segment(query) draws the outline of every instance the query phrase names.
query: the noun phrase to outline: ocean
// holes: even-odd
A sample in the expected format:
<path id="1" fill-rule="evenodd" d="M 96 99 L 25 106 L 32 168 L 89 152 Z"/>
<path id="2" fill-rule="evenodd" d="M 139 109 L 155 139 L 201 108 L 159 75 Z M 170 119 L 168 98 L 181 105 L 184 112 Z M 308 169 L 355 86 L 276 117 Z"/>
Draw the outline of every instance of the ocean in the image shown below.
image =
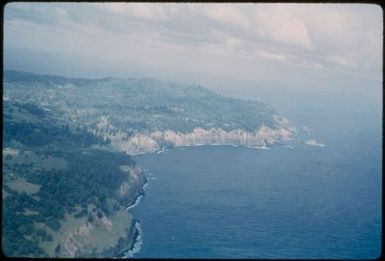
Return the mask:
<path id="1" fill-rule="evenodd" d="M 332 101 L 326 97 L 303 101 L 272 104 L 300 130 L 296 138 L 284 145 L 275 145 L 266 150 L 227 146 L 178 147 L 161 154 L 138 155 L 135 159 L 140 167 L 144 170 L 148 180 L 144 195 L 137 207 L 129 210 L 140 223 L 142 244 L 140 250 L 133 256 L 140 258 L 252 258 L 349 259 L 368 259 L 377 258 L 381 252 L 382 138 L 381 101 L 376 95 L 357 99 L 345 95 Z M 312 146 L 304 143 L 311 138 L 326 146 Z"/>

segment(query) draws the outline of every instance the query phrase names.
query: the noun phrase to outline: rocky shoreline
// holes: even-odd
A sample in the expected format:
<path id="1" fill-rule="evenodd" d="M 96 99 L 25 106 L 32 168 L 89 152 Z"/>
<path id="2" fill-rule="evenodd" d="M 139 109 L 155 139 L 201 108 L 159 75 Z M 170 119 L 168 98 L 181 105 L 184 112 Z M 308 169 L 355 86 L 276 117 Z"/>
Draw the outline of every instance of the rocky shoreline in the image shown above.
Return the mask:
<path id="1" fill-rule="evenodd" d="M 99 256 L 102 257 L 125 258 L 131 257 L 139 250 L 142 243 L 141 238 L 140 221 L 132 217 L 131 213 L 128 212 L 129 209 L 136 206 L 139 202 L 140 198 L 144 196 L 144 188 L 148 182 L 144 175 L 143 171 L 135 171 L 135 174 L 139 176 L 138 184 L 136 184 L 137 190 L 134 197 L 130 197 L 124 208 L 127 214 L 131 217 L 132 221 L 130 225 L 129 229 L 125 229 L 125 236 L 119 238 L 118 242 L 113 246 L 103 250 Z"/>
<path id="2" fill-rule="evenodd" d="M 110 256 L 116 258 L 121 258 L 132 257 L 132 256 L 135 252 L 135 247 L 137 244 L 141 244 L 141 241 L 139 240 L 140 236 L 140 231 L 137 225 L 141 223 L 137 220 L 133 219 L 132 223 L 129 230 L 126 230 L 126 236 L 120 238 L 115 246 L 109 248 L 103 252 L 101 256 L 106 257 Z"/>
<path id="3" fill-rule="evenodd" d="M 88 221 L 71 231 L 59 244 L 55 250 L 55 257 L 75 258 L 80 257 L 94 257 L 99 258 L 112 257 L 123 258 L 132 256 L 140 247 L 141 243 L 140 222 L 134 218 L 127 210 L 137 204 L 139 200 L 144 194 L 144 186 L 148 183 L 144 173 L 140 168 L 133 166 L 121 166 L 121 170 L 125 172 L 129 175 L 129 179 L 121 184 L 121 187 L 116 191 L 119 195 L 119 201 L 120 209 L 115 213 L 110 216 L 104 216 L 100 217 L 94 213 L 93 217 L 93 221 Z M 102 244 L 100 240 L 94 240 L 95 233 L 99 235 L 102 232 L 106 238 Z M 118 227 L 119 234 L 112 229 Z"/>
<path id="4" fill-rule="evenodd" d="M 140 221 L 136 219 L 133 219 L 129 232 L 125 238 L 121 238 L 118 243 L 114 247 L 110 253 L 106 253 L 106 256 L 112 256 L 116 258 L 128 258 L 133 256 L 139 250 L 142 243 L 141 238 Z M 144 188 L 148 183 L 146 177 L 144 177 L 145 182 L 139 192 L 133 199 L 125 208 L 128 215 L 132 216 L 128 211 L 132 208 L 136 206 L 140 202 L 140 198 L 144 196 Z M 140 173 L 144 176 L 143 172 Z"/>
<path id="5" fill-rule="evenodd" d="M 132 221 L 129 232 L 128 232 L 126 237 L 118 241 L 117 245 L 114 246 L 113 250 L 110 255 L 107 254 L 106 256 L 112 256 L 118 258 L 126 258 L 131 257 L 139 250 L 142 243 L 141 238 L 140 221 L 136 219 L 132 219 Z M 133 216 L 129 213 L 129 209 L 136 207 L 139 202 L 140 198 L 144 196 L 144 188 L 148 183 L 147 179 L 144 175 L 143 171 L 140 171 L 139 175 L 143 178 L 144 183 L 139 185 L 141 186 L 139 191 L 125 207 L 125 209 L 128 215 Z"/>
<path id="6" fill-rule="evenodd" d="M 128 211 L 131 208 L 136 206 L 140 200 L 140 198 L 144 196 L 144 188 L 148 182 L 144 174 L 145 173 L 136 167 L 133 171 L 135 176 L 138 178 L 135 185 L 136 191 L 129 193 L 129 195 L 125 196 L 124 199 L 129 199 L 128 203 L 126 203 L 124 208 L 126 212 L 126 214 L 130 217 L 132 221 L 130 225 L 129 229 L 125 228 L 125 236 L 119 238 L 119 239 L 115 245 L 101 251 L 99 256 L 102 257 L 125 258 L 131 257 L 139 250 L 142 243 L 141 238 L 140 221 L 134 218 Z M 132 197 L 132 193 L 134 196 Z"/>
<path id="7" fill-rule="evenodd" d="M 225 131 L 221 129 L 208 129 L 196 128 L 190 133 L 183 133 L 167 130 L 162 132 L 158 131 L 147 133 L 136 133 L 130 137 L 126 137 L 123 133 L 113 136 L 108 137 L 111 141 L 112 146 L 116 149 L 131 155 L 135 155 L 153 153 L 159 153 L 163 152 L 167 149 L 174 147 L 195 146 L 226 145 L 239 146 L 260 149 L 268 149 L 267 145 L 272 145 L 284 141 L 291 140 L 297 130 L 288 124 L 288 121 L 284 118 L 276 116 L 275 118 L 276 124 L 275 128 L 270 128 L 264 125 L 254 132 L 249 132 L 242 130 Z M 142 243 L 141 240 L 140 221 L 133 219 L 129 232 L 125 237 L 120 239 L 116 245 L 105 252 L 106 256 L 111 256 L 119 258 L 127 258 L 131 257 L 138 251 Z M 140 198 L 144 196 L 144 187 L 148 184 L 143 172 L 138 169 L 134 169 L 131 173 L 136 180 L 137 186 L 141 186 L 139 190 L 125 192 L 124 200 L 130 200 L 125 209 L 128 215 L 132 216 L 128 211 L 139 203 Z"/>
<path id="8" fill-rule="evenodd" d="M 263 124 L 257 129 L 253 131 L 248 131 L 240 129 L 226 130 L 219 128 L 208 128 L 196 127 L 190 132 L 185 133 L 169 129 L 161 131 L 157 130 L 152 132 L 146 131 L 136 131 L 130 134 L 120 130 L 115 134 L 109 134 L 105 131 L 103 132 L 94 130 L 93 133 L 100 133 L 105 140 L 110 140 L 112 146 L 119 151 L 125 152 L 130 155 L 135 155 L 158 152 L 168 148 L 186 146 L 211 145 L 227 145 L 251 147 L 259 148 L 274 144 L 281 141 L 290 140 L 297 131 L 295 127 L 291 126 L 286 118 L 274 114 L 274 126 L 270 127 Z M 114 128 L 109 124 L 107 119 L 104 119 L 103 124 L 99 127 L 104 128 Z"/>

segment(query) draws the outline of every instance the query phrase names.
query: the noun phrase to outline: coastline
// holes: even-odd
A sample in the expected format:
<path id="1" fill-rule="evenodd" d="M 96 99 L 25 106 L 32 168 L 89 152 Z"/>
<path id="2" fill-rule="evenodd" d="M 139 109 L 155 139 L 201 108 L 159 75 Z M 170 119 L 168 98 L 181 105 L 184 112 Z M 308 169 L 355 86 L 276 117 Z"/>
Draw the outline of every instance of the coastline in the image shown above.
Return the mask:
<path id="1" fill-rule="evenodd" d="M 231 143 L 218 143 L 204 144 L 200 143 L 196 144 L 176 145 L 171 147 L 167 147 L 167 148 L 163 147 L 158 150 L 154 151 L 138 151 L 140 152 L 130 154 L 130 155 L 135 156 L 150 154 L 160 154 L 165 153 L 171 149 L 189 147 L 202 147 L 206 146 L 210 147 L 215 146 L 228 146 L 235 147 L 252 149 L 263 150 L 269 149 L 278 145 L 283 145 L 287 146 L 287 144 L 286 143 L 282 143 L 282 141 L 291 141 L 294 139 L 292 138 L 285 140 L 275 141 L 274 143 L 261 145 L 262 146 L 252 145 L 247 145 Z"/>
<path id="2" fill-rule="evenodd" d="M 161 154 L 165 153 L 171 149 L 178 148 L 191 147 L 218 146 L 228 146 L 245 148 L 263 150 L 270 149 L 270 146 L 279 144 L 278 143 L 277 141 L 276 143 L 270 144 L 269 145 L 269 146 L 264 145 L 264 146 L 245 145 L 233 144 L 220 144 L 216 143 L 210 144 L 200 144 L 202 143 L 196 144 L 177 145 L 175 146 L 166 148 L 164 147 L 154 151 L 141 151 L 133 153 L 128 154 L 132 156 L 137 156 L 151 154 Z"/>
<path id="3" fill-rule="evenodd" d="M 145 183 L 143 184 L 141 189 L 139 193 L 134 197 L 133 201 L 125 206 L 125 210 L 129 213 L 128 211 L 133 208 L 137 206 L 140 202 L 141 198 L 143 198 L 145 195 L 145 189 L 148 184 L 148 181 L 146 177 L 144 177 L 145 179 Z M 144 172 L 142 172 L 143 174 L 144 176 Z"/>
<path id="4" fill-rule="evenodd" d="M 130 203 L 125 206 L 125 209 L 128 215 L 130 215 L 133 219 L 133 223 L 132 226 L 133 232 L 130 232 L 130 238 L 132 235 L 132 242 L 130 248 L 126 251 L 112 258 L 132 258 L 137 253 L 141 250 L 141 246 L 143 245 L 143 241 L 141 225 L 139 220 L 133 218 L 132 212 L 130 214 L 130 210 L 138 206 L 140 202 L 145 195 L 145 189 L 149 183 L 147 178 L 145 175 L 145 171 L 140 172 L 144 175 L 144 179 L 145 181 L 140 191 L 134 198 Z M 167 148 L 163 147 L 156 151 L 152 151 L 150 152 L 146 151 L 142 151 L 134 154 L 129 154 L 133 156 L 152 154 L 161 154 L 166 153 L 169 149 L 187 147 L 217 146 L 222 146 L 243 147 L 253 149 L 261 149 L 259 150 L 270 149 L 265 145 L 260 147 L 254 146 L 248 146 L 233 144 L 221 144 L 216 143 L 212 144 L 197 144 L 191 145 L 175 146 Z"/>
<path id="5" fill-rule="evenodd" d="M 143 176 L 144 174 L 144 179 L 145 181 L 140 190 L 140 191 L 134 198 L 130 203 L 125 206 L 125 210 L 127 213 L 127 215 L 131 216 L 132 220 L 130 235 L 128 236 L 132 237 L 131 245 L 129 249 L 126 251 L 113 258 L 130 258 L 134 256 L 134 254 L 139 252 L 143 243 L 141 225 L 139 220 L 133 218 L 133 215 L 128 211 L 131 209 L 137 206 L 145 195 L 145 188 L 148 184 L 148 181 L 144 173 L 144 171 L 142 171 Z"/>
<path id="6" fill-rule="evenodd" d="M 145 190 L 148 185 L 149 181 L 145 174 L 146 170 L 141 170 L 141 174 L 142 174 L 144 178 L 144 182 L 141 188 L 137 194 L 133 198 L 124 208 L 131 217 L 133 221 L 131 227 L 132 227 L 132 231 L 129 236 L 131 241 L 129 249 L 120 253 L 113 258 L 131 258 L 140 251 L 143 244 L 143 239 L 141 225 L 140 221 L 134 218 L 130 210 L 138 206 L 145 195 Z M 282 143 L 282 140 L 267 145 L 265 142 L 262 146 L 249 145 L 245 145 L 226 143 L 227 144 L 216 143 L 206 144 L 202 143 L 171 146 L 166 147 L 162 147 L 157 150 L 153 151 L 142 151 L 135 153 L 130 154 L 131 156 L 135 156 L 155 154 L 164 154 L 173 149 L 181 148 L 198 147 L 203 147 L 224 146 L 228 146 L 238 148 L 243 148 L 255 150 L 268 150 L 278 145 L 286 147 L 291 146 L 286 143 Z M 290 138 L 285 141 L 291 141 L 294 139 Z"/>
<path id="7" fill-rule="evenodd" d="M 133 236 L 133 238 L 131 246 L 126 252 L 122 252 L 122 254 L 116 257 L 119 258 L 132 258 L 134 255 L 135 254 L 139 252 L 143 243 L 141 225 L 139 220 L 133 219 L 133 224 L 132 228 L 134 229 Z"/>
<path id="8" fill-rule="evenodd" d="M 276 126 L 272 127 L 268 127 L 264 124 L 254 131 L 249 131 L 241 129 L 237 129 L 226 131 L 220 128 L 216 128 L 204 129 L 200 127 L 195 127 L 191 132 L 185 133 L 169 129 L 161 131 L 157 130 L 151 132 L 147 131 L 136 131 L 132 134 L 128 134 L 120 131 L 119 135 L 114 136 L 107 134 L 102 135 L 104 139 L 110 139 L 112 147 L 133 156 L 149 153 L 161 153 L 166 149 L 171 147 L 213 145 L 222 145 L 243 146 L 261 148 L 280 142 L 290 140 L 294 137 L 298 130 L 289 124 L 276 119 L 279 116 L 275 117 Z"/>
<path id="9" fill-rule="evenodd" d="M 131 226 L 134 231 L 130 232 L 131 242 L 130 248 L 116 256 L 113 258 L 132 258 L 137 253 L 141 250 L 141 246 L 143 245 L 143 241 L 141 225 L 140 220 L 134 219 L 132 213 L 130 213 L 130 210 L 138 206 L 145 195 L 145 190 L 149 183 L 144 170 L 140 171 L 144 177 L 144 183 L 141 188 L 139 192 L 135 196 L 132 201 L 127 204 L 124 208 L 128 215 L 130 215 L 133 221 L 132 226 Z M 178 145 L 170 147 L 162 147 L 155 151 L 142 151 L 135 153 L 130 154 L 131 156 L 135 156 L 151 154 L 163 154 L 167 152 L 172 149 L 187 147 L 222 146 L 241 147 L 251 149 L 264 150 L 268 150 L 272 146 L 280 144 L 278 143 L 269 144 L 271 146 L 266 146 L 264 143 L 263 146 L 256 146 L 233 144 L 225 144 L 217 143 L 207 144 L 197 143 L 199 144 L 194 144 Z"/>

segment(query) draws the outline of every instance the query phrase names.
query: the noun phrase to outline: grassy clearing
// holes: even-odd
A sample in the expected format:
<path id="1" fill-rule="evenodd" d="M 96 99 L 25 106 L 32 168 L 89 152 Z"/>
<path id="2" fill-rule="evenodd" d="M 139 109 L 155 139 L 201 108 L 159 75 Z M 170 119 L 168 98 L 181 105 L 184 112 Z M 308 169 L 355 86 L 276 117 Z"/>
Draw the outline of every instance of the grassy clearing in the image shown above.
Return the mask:
<path id="1" fill-rule="evenodd" d="M 30 195 L 38 192 L 39 191 L 41 186 L 39 185 L 27 182 L 25 178 L 21 178 L 19 177 L 13 180 L 10 180 L 7 184 L 10 188 L 19 192 L 19 193 L 24 192 Z"/>
<path id="2" fill-rule="evenodd" d="M 39 215 L 39 212 L 28 209 L 25 209 L 24 213 L 23 214 L 27 216 L 34 215 Z"/>
<path id="3" fill-rule="evenodd" d="M 7 147 L 3 149 L 3 157 L 5 156 L 12 155 L 10 156 L 15 156 L 19 154 L 19 150 L 17 149 L 15 149 Z"/>
<path id="4" fill-rule="evenodd" d="M 31 151 L 25 151 L 21 154 L 18 150 L 16 150 L 9 148 L 5 148 L 8 150 L 5 152 L 13 157 L 10 159 L 5 158 L 6 161 L 10 164 L 33 164 L 34 168 L 45 169 L 47 170 L 50 169 L 62 170 L 67 168 L 67 162 L 62 158 L 55 157 L 42 155 L 39 155 Z M 4 149 L 3 152 L 4 154 Z"/>
<path id="5" fill-rule="evenodd" d="M 122 209 L 113 214 L 115 215 L 109 218 L 109 219 L 113 226 L 109 229 L 103 224 L 101 220 L 98 220 L 98 226 L 93 229 L 90 234 L 90 239 L 91 243 L 95 248 L 102 249 L 106 247 L 110 247 L 115 245 L 120 237 L 126 236 L 125 228 L 129 230 L 131 225 L 132 219 L 124 209 Z"/>
<path id="6" fill-rule="evenodd" d="M 34 115 L 27 111 L 21 108 L 19 112 L 19 108 L 13 107 L 13 112 L 9 112 L 8 114 L 12 117 L 12 121 L 15 122 L 20 123 L 24 122 L 29 123 L 40 123 L 41 121 L 41 119 L 35 115 Z"/>
<path id="7" fill-rule="evenodd" d="M 117 212 L 106 221 L 105 217 L 100 219 L 96 217 L 92 223 L 92 229 L 85 233 L 81 232 L 81 227 L 85 226 L 87 221 L 87 217 L 78 218 L 74 218 L 74 216 L 67 213 L 65 217 L 66 221 L 61 222 L 61 227 L 57 233 L 42 223 L 36 223 L 34 224 L 36 228 L 44 228 L 48 233 L 52 235 L 52 241 L 39 242 L 39 246 L 51 257 L 55 257 L 55 248 L 72 232 L 75 240 L 85 249 L 91 249 L 95 248 L 99 251 L 115 245 L 118 241 L 120 237 L 124 237 L 126 234 L 125 229 L 130 230 L 132 218 L 123 208 Z M 95 206 L 91 204 L 87 206 L 90 213 Z M 111 221 L 112 226 L 108 225 Z"/>
<path id="8" fill-rule="evenodd" d="M 86 219 L 87 217 L 78 218 L 74 218 L 74 216 L 67 213 L 66 213 L 65 217 L 65 221 L 61 221 L 61 226 L 58 232 L 54 231 L 43 223 L 36 223 L 34 224 L 36 228 L 42 228 L 46 229 L 47 232 L 52 235 L 52 241 L 49 241 L 39 242 L 39 245 L 49 256 L 54 257 L 55 255 L 55 249 L 58 244 L 65 238 L 67 237 L 69 233 L 76 231 L 78 228 L 86 223 Z M 94 205 L 89 205 L 89 210 L 91 210 L 91 207 L 94 207 Z"/>
<path id="9" fill-rule="evenodd" d="M 3 188 L 2 190 L 2 197 L 3 201 L 7 196 L 8 194 Z"/>

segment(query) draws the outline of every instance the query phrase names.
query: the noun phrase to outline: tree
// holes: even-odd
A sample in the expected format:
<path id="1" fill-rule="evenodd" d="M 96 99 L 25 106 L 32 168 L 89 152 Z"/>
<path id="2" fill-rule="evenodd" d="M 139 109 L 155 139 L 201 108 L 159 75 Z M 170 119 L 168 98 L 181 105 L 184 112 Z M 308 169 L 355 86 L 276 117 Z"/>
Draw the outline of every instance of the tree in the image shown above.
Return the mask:
<path id="1" fill-rule="evenodd" d="M 88 212 L 87 222 L 92 223 L 94 221 L 94 217 L 92 213 Z"/>

